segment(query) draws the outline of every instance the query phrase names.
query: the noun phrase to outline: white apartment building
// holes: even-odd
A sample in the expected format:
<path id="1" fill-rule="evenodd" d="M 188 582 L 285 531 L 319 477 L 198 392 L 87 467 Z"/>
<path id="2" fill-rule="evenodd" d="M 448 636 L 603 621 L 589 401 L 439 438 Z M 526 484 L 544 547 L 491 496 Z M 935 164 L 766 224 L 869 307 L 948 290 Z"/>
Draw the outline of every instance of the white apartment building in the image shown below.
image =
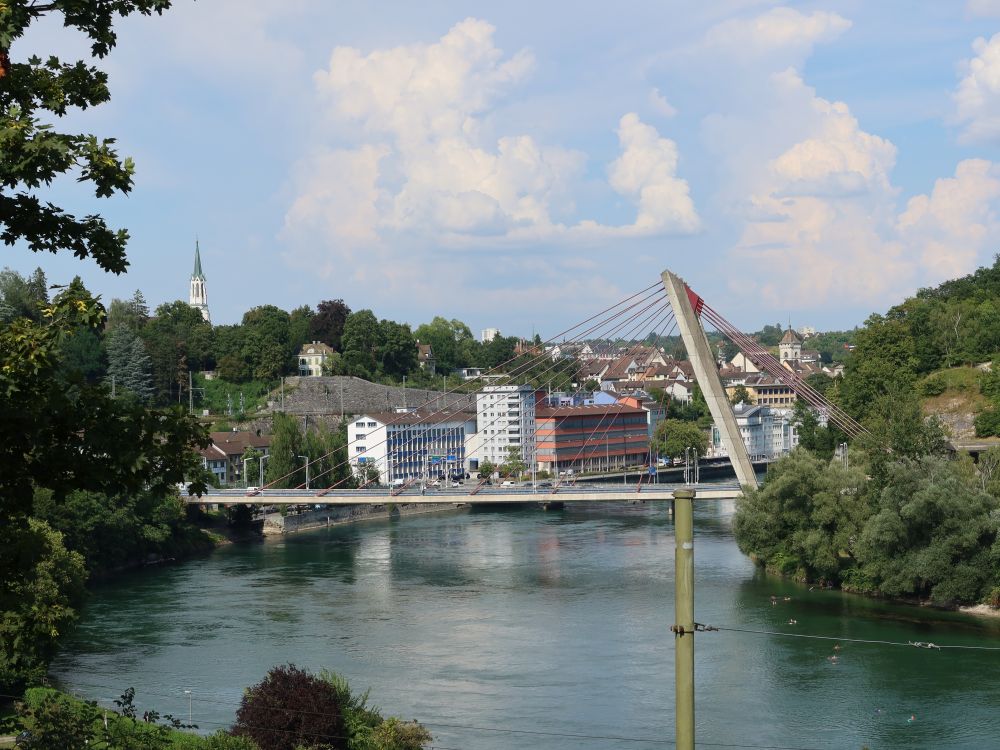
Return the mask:
<path id="1" fill-rule="evenodd" d="M 381 484 L 393 484 L 414 480 L 464 477 L 469 470 L 470 438 L 476 432 L 476 417 L 468 412 L 440 412 L 430 413 L 402 410 L 397 412 L 382 412 L 361 415 L 348 425 L 348 445 L 349 459 L 355 474 L 363 467 L 373 466 L 378 470 Z"/>
<path id="2" fill-rule="evenodd" d="M 472 457 L 475 466 L 485 460 L 495 464 L 502 464 L 507 460 L 510 447 L 517 447 L 525 464 L 530 466 L 534 463 L 536 454 L 535 392 L 531 385 L 487 385 L 477 393 L 477 424 L 479 445 L 477 455 Z"/>
<path id="3" fill-rule="evenodd" d="M 740 403 L 733 407 L 738 427 L 751 460 L 777 458 L 788 453 L 798 445 L 798 437 L 792 410 L 776 410 L 766 405 L 747 405 Z M 728 456 L 728 450 L 722 441 L 720 432 L 717 426 L 713 423 L 711 449 L 714 456 Z"/>
<path id="4" fill-rule="evenodd" d="M 483 329 L 481 331 L 481 343 L 488 343 L 500 335 L 500 330 L 494 327 Z"/>

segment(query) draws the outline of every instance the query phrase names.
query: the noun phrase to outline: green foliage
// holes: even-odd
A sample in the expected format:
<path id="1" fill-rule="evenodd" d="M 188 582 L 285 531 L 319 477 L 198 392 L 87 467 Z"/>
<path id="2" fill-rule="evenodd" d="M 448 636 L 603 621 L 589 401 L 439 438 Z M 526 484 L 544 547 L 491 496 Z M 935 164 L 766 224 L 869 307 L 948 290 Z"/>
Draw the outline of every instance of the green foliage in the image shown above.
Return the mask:
<path id="1" fill-rule="evenodd" d="M 93 135 L 60 133 L 39 117 L 44 113 L 61 118 L 74 109 L 84 109 L 102 104 L 110 98 L 106 73 L 81 61 L 67 64 L 54 55 L 13 60 L 0 79 L 0 198 L 0 237 L 8 246 L 23 241 L 34 252 L 69 250 L 78 258 L 92 257 L 102 269 L 120 274 L 126 269 L 125 248 L 128 237 L 126 230 L 111 230 L 99 215 L 78 218 L 48 201 L 48 187 L 58 176 L 73 172 L 79 182 L 90 183 L 97 198 L 131 191 L 134 165 L 130 159 L 121 160 L 114 148 L 115 139 L 99 139 Z M 49 3 L 37 3 L 30 0 L 7 0 L 0 15 L 0 51 L 6 54 L 32 23 L 49 14 L 59 14 L 63 26 L 80 32 L 90 39 L 93 56 L 103 58 L 115 44 L 114 20 L 135 13 L 160 13 L 170 6 L 170 0 L 122 0 L 97 4 L 59 0 Z M 44 203 L 37 192 L 45 191 Z"/>
<path id="2" fill-rule="evenodd" d="M 457 319 L 449 320 L 437 315 L 430 323 L 419 326 L 414 333 L 416 339 L 423 343 L 430 344 L 434 353 L 438 369 L 444 372 L 450 372 L 457 368 L 472 366 L 473 356 L 476 352 L 476 343 L 468 326 Z"/>
<path id="3" fill-rule="evenodd" d="M 483 478 L 490 478 L 493 474 L 498 472 L 499 467 L 488 460 L 482 460 L 478 466 L 478 473 Z"/>
<path id="4" fill-rule="evenodd" d="M 187 393 L 189 371 L 194 372 L 209 367 L 213 362 L 211 348 L 212 328 L 202 317 L 200 312 L 180 300 L 157 307 L 155 317 L 139 331 L 152 362 L 154 387 L 157 402 L 163 404 L 181 400 L 181 396 Z"/>
<path id="5" fill-rule="evenodd" d="M 56 652 L 59 638 L 76 621 L 76 611 L 82 600 L 86 572 L 83 559 L 79 554 L 67 550 L 63 543 L 63 536 L 41 521 L 31 518 L 25 526 L 6 524 L 0 526 L 0 545 L 4 550 L 4 560 L 16 563 L 3 568 L 3 576 L 0 580 L 0 691 L 9 694 L 27 684 L 37 684 L 44 676 L 49 662 Z"/>
<path id="6" fill-rule="evenodd" d="M 508 446 L 506 459 L 498 468 L 502 476 L 511 477 L 519 477 L 528 467 L 521 454 L 521 448 L 518 446 Z"/>
<path id="7" fill-rule="evenodd" d="M 979 601 L 997 584 L 998 523 L 996 498 L 978 487 L 961 465 L 939 457 L 926 457 L 919 460 L 898 461 L 891 466 L 889 479 L 878 497 L 876 511 L 860 536 L 858 555 L 860 562 L 881 593 L 891 596 L 916 596 L 943 605 Z"/>
<path id="8" fill-rule="evenodd" d="M 273 417 L 272 426 L 272 439 L 265 471 L 266 483 L 276 489 L 287 489 L 305 484 L 304 461 L 297 456 L 303 455 L 303 437 L 296 418 L 278 411 Z"/>
<path id="9" fill-rule="evenodd" d="M 134 703 L 135 690 L 129 687 L 115 703 L 117 711 L 98 708 L 97 703 L 81 700 L 48 688 L 34 688 L 27 691 L 18 706 L 21 721 L 32 737 L 29 747 L 33 750 L 62 750 L 91 747 L 107 750 L 258 750 L 257 745 L 245 738 L 235 737 L 221 731 L 204 738 L 180 729 L 192 729 L 169 715 L 161 717 L 157 711 L 147 711 L 139 718 Z"/>
<path id="10" fill-rule="evenodd" d="M 803 450 L 798 450 L 771 466 L 764 486 L 749 492 L 738 502 L 734 525 L 736 540 L 741 550 L 757 558 L 778 572 L 797 575 L 812 580 L 840 581 L 843 571 L 854 563 L 855 542 L 871 512 L 864 495 L 865 479 L 863 471 L 856 469 L 847 470 L 838 464 L 828 464 Z"/>
<path id="11" fill-rule="evenodd" d="M 5 267 L 0 274 L 0 323 L 9 323 L 22 316 L 36 321 L 41 318 L 41 311 L 48 303 L 48 287 L 45 275 L 41 268 L 37 268 L 30 278 L 23 277 L 17 272 Z"/>
<path id="12" fill-rule="evenodd" d="M 111 496 L 98 492 L 74 491 L 57 503 L 50 490 L 38 489 L 35 494 L 33 514 L 61 533 L 67 548 L 82 555 L 89 572 L 99 575 L 144 562 L 151 557 L 173 557 L 208 548 L 211 544 L 202 532 L 188 522 L 184 504 L 173 489 L 157 495 L 147 491 L 125 496 Z"/>
<path id="13" fill-rule="evenodd" d="M 891 480 L 890 467 L 892 463 L 902 459 L 919 460 L 926 456 L 947 454 L 949 447 L 945 433 L 936 418 L 925 419 L 918 399 L 912 388 L 881 397 L 869 407 L 870 415 L 864 424 L 868 431 L 856 440 L 855 444 L 865 452 L 872 483 L 876 488 L 882 488 Z"/>
<path id="14" fill-rule="evenodd" d="M 433 738 L 423 726 L 416 722 L 404 722 L 392 716 L 384 720 L 378 708 L 368 705 L 369 691 L 359 694 L 353 694 L 345 677 L 324 669 L 319 676 L 336 691 L 344 716 L 348 738 L 348 749 L 353 750 L 419 750 Z"/>
<path id="15" fill-rule="evenodd" d="M 152 362 L 141 337 L 126 325 L 120 325 L 107 335 L 105 342 L 107 357 L 107 380 L 112 383 L 116 394 L 130 394 L 143 403 L 149 402 L 154 394 L 152 368 Z"/>
<path id="16" fill-rule="evenodd" d="M 31 747 L 40 750 L 62 750 L 66 748 L 84 748 L 95 738 L 100 712 L 95 704 L 74 699 L 52 690 L 33 688 L 26 692 L 24 701 L 18 704 L 18 712 L 24 726 L 31 734 Z"/>
<path id="17" fill-rule="evenodd" d="M 659 455 L 672 458 L 682 456 L 687 448 L 694 448 L 700 455 L 704 456 L 706 452 L 708 439 L 706 432 L 695 424 L 691 422 L 668 418 L 659 423 L 654 434 L 653 443 L 656 450 Z"/>
<path id="18" fill-rule="evenodd" d="M 242 320 L 242 356 L 248 367 L 253 378 L 260 380 L 276 380 L 283 374 L 291 371 L 295 355 L 298 350 L 290 336 L 290 317 L 288 313 L 271 304 L 253 308 L 245 313 Z"/>
<path id="19" fill-rule="evenodd" d="M 917 369 L 916 346 L 907 320 L 897 315 L 886 317 L 872 314 L 866 322 L 865 327 L 858 332 L 856 348 L 846 368 L 840 391 L 844 407 L 856 418 L 865 418 L 873 405 L 889 395 L 912 390 Z"/>
<path id="20" fill-rule="evenodd" d="M 734 405 L 742 403 L 748 405 L 753 405 L 756 401 L 750 394 L 744 385 L 740 384 L 735 388 L 730 396 L 730 403 Z"/>
<path id="21" fill-rule="evenodd" d="M 300 746 L 318 749 L 345 749 L 349 747 L 341 693 L 328 681 L 290 664 L 272 668 L 263 680 L 247 689 L 241 701 L 231 733 L 251 739 L 263 750 L 293 750 Z"/>

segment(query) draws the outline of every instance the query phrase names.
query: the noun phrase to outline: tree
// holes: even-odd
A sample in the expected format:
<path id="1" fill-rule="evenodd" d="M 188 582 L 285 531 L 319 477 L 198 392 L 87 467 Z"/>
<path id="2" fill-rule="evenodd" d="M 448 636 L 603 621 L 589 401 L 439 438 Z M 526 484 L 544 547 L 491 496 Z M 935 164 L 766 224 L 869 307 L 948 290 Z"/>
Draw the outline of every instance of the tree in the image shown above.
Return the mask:
<path id="1" fill-rule="evenodd" d="M 299 747 L 308 747 L 317 750 L 348 748 L 347 734 L 340 695 L 330 683 L 290 664 L 272 668 L 263 680 L 247 689 L 242 699 L 231 731 L 234 735 L 250 738 L 263 750 L 294 750 Z"/>
<path id="2" fill-rule="evenodd" d="M 60 14 L 62 25 L 83 33 L 90 40 L 92 55 L 103 59 L 115 44 L 114 19 L 137 12 L 147 15 L 167 9 L 171 0 L 117 0 L 113 3 L 80 3 L 64 0 L 42 3 L 25 0 L 7 0 L 0 19 L 0 151 L 4 156 L 0 176 L 0 238 L 9 246 L 23 240 L 33 252 L 69 250 L 78 258 L 91 257 L 105 270 L 121 274 L 126 268 L 125 246 L 129 235 L 125 230 L 113 231 L 98 214 L 78 218 L 35 194 L 61 174 L 76 173 L 79 181 L 91 184 L 98 199 L 131 191 L 134 166 L 131 159 L 120 160 L 114 148 L 114 139 L 99 139 L 93 135 L 59 133 L 39 116 L 43 111 L 62 118 L 73 108 L 86 109 L 110 100 L 106 73 L 81 61 L 67 64 L 54 55 L 32 56 L 25 61 L 9 60 L 12 43 L 21 38 L 32 23 L 49 14 Z"/>
<path id="3" fill-rule="evenodd" d="M 263 380 L 276 380 L 284 373 L 291 370 L 296 352 L 293 347 L 290 337 L 290 317 L 288 313 L 273 305 L 266 305 L 253 308 L 245 313 L 242 320 L 242 356 L 249 365 L 253 378 Z"/>
<path id="4" fill-rule="evenodd" d="M 408 325 L 388 320 L 383 320 L 379 323 L 378 342 L 379 372 L 397 378 L 413 371 L 417 366 L 417 346 L 416 341 Z"/>
<path id="5" fill-rule="evenodd" d="M 351 312 L 350 308 L 346 305 L 342 299 L 321 301 L 317 306 L 317 311 L 310 321 L 309 334 L 312 339 L 325 343 L 336 351 L 340 351 L 342 344 L 341 339 L 347 319 Z"/>
<path id="6" fill-rule="evenodd" d="M 5 268 L 0 274 L 0 323 L 7 323 L 19 317 L 24 317 L 34 320 L 41 319 L 41 310 L 48 302 L 48 288 L 44 273 L 41 268 L 36 269 L 31 277 L 25 278 L 15 271 Z"/>
<path id="7" fill-rule="evenodd" d="M 740 384 L 734 390 L 730 397 L 730 403 L 734 405 L 742 403 L 746 405 L 753 405 L 756 401 L 750 394 L 744 385 Z"/>
<path id="8" fill-rule="evenodd" d="M 153 380 L 157 401 L 162 404 L 179 401 L 182 393 L 186 392 L 189 372 L 194 372 L 211 367 L 214 363 L 211 350 L 212 330 L 210 324 L 204 320 L 200 312 L 183 301 L 161 304 L 156 310 L 155 317 L 141 329 L 140 334 L 152 362 Z"/>
<path id="9" fill-rule="evenodd" d="M 945 606 L 980 601 L 997 582 L 995 551 L 998 536 L 997 499 L 976 486 L 976 480 L 964 473 L 961 466 L 942 457 L 925 457 L 918 460 L 896 461 L 888 468 L 889 479 L 880 493 L 876 512 L 860 536 L 858 556 L 865 569 L 872 588 L 890 596 L 917 596 Z"/>
<path id="10" fill-rule="evenodd" d="M 519 477 L 525 470 L 527 466 L 521 454 L 521 450 L 519 446 L 508 446 L 506 458 L 504 462 L 499 468 L 501 475 L 511 477 Z"/>
<path id="11" fill-rule="evenodd" d="M 352 313 L 346 317 L 342 338 L 343 363 L 346 373 L 370 379 L 378 372 L 377 352 L 380 332 L 378 321 L 372 311 L 366 309 Z"/>
<path id="12" fill-rule="evenodd" d="M 856 348 L 846 367 L 844 378 L 840 391 L 845 408 L 857 419 L 863 419 L 869 412 L 874 404 L 887 395 L 911 390 L 915 379 L 916 360 L 914 343 L 907 321 L 899 316 L 885 317 L 873 314 L 867 320 L 864 328 L 858 332 Z"/>
<path id="13" fill-rule="evenodd" d="M 750 490 L 737 504 L 737 512 L 734 518 L 734 534 L 741 550 L 776 572 L 816 580 L 839 582 L 846 571 L 854 565 L 858 539 L 871 510 L 866 498 L 864 472 L 857 468 L 847 470 L 837 462 L 829 464 L 803 450 L 799 450 L 771 465 L 764 487 Z"/>
<path id="14" fill-rule="evenodd" d="M 129 393 L 142 402 L 146 403 L 150 401 L 154 392 L 152 380 L 152 363 L 142 339 L 128 327 L 120 326 L 108 334 L 105 344 L 108 362 L 107 371 L 107 380 L 112 383 L 116 393 Z"/>
<path id="15" fill-rule="evenodd" d="M 306 304 L 295 309 L 290 313 L 288 328 L 289 348 L 293 355 L 297 354 L 301 349 L 303 345 L 311 341 L 310 330 L 312 321 L 315 316 L 314 311 Z"/>
<path id="16" fill-rule="evenodd" d="M 699 455 L 705 455 L 707 447 L 707 436 L 706 432 L 693 423 L 669 418 L 658 423 L 654 436 L 654 445 L 659 455 L 673 457 L 684 455 L 685 449 L 689 447 L 698 451 Z"/>
<path id="17" fill-rule="evenodd" d="M 298 456 L 303 454 L 303 438 L 295 417 L 280 412 L 273 414 L 272 429 L 272 439 L 266 469 L 266 483 L 277 489 L 293 488 L 304 483 L 304 463 Z"/>
<path id="18" fill-rule="evenodd" d="M 3 567 L 3 579 L 0 583 L 0 691 L 9 694 L 28 684 L 36 684 L 44 677 L 49 662 L 55 654 L 60 636 L 76 621 L 76 610 L 82 601 L 84 583 L 87 575 L 82 556 L 65 548 L 62 535 L 41 521 L 31 518 L 23 532 L 13 534 L 7 528 L 0 541 L 5 548 L 4 561 L 17 560 L 19 564 Z"/>
<path id="19" fill-rule="evenodd" d="M 489 460 L 482 460 L 478 466 L 478 472 L 480 477 L 488 479 L 492 477 L 492 475 L 498 471 L 498 467 Z"/>
<path id="20" fill-rule="evenodd" d="M 106 330 L 109 333 L 119 326 L 124 326 L 134 331 L 140 331 L 149 320 L 149 308 L 141 291 L 137 289 L 130 300 L 113 299 L 109 308 Z"/>

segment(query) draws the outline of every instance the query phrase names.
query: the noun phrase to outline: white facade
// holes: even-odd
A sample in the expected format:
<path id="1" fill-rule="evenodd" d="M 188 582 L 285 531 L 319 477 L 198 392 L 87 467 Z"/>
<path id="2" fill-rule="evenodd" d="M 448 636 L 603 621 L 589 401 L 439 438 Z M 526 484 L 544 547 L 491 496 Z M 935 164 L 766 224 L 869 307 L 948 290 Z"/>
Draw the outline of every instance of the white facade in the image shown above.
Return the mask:
<path id="1" fill-rule="evenodd" d="M 734 413 L 739 430 L 751 460 L 757 460 L 777 458 L 788 453 L 798 445 L 798 437 L 792 410 L 775 410 L 765 405 L 746 405 L 741 403 L 734 406 Z M 722 440 L 717 426 L 712 424 L 712 450 L 714 456 L 728 456 L 728 451 Z"/>
<path id="2" fill-rule="evenodd" d="M 536 449 L 535 395 L 533 386 L 526 385 L 487 385 L 477 395 L 477 426 L 480 444 L 478 454 L 473 458 L 479 462 L 488 461 L 497 465 L 507 462 L 510 447 L 517 447 L 525 464 L 531 466 L 535 459 Z"/>
<path id="3" fill-rule="evenodd" d="M 356 476 L 362 467 L 373 466 L 378 470 L 381 484 L 389 484 L 416 480 L 463 477 L 469 471 L 470 437 L 475 434 L 476 423 L 473 415 L 463 412 L 426 414 L 413 411 L 361 415 L 348 425 L 348 442 L 349 460 Z"/>
<path id="4" fill-rule="evenodd" d="M 481 343 L 488 343 L 501 334 L 498 328 L 486 328 L 481 331 Z"/>
<path id="5" fill-rule="evenodd" d="M 189 305 L 200 311 L 204 320 L 210 323 L 210 315 L 208 307 L 207 294 L 206 279 L 202 270 L 200 255 L 200 249 L 198 241 L 196 239 L 196 252 L 194 270 L 190 280 L 189 297 Z"/>

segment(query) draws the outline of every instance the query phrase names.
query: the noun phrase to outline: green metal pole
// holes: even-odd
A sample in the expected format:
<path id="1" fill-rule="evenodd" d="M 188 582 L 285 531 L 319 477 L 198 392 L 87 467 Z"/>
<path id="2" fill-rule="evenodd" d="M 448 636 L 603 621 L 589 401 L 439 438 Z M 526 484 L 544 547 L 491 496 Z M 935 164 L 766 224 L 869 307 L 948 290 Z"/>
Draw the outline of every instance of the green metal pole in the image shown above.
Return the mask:
<path id="1" fill-rule="evenodd" d="M 673 492 L 675 511 L 675 622 L 673 628 L 675 635 L 675 652 L 676 750 L 694 750 L 695 743 L 694 696 L 694 579 L 693 538 L 693 501 L 696 491 L 689 489 L 678 489 Z"/>

